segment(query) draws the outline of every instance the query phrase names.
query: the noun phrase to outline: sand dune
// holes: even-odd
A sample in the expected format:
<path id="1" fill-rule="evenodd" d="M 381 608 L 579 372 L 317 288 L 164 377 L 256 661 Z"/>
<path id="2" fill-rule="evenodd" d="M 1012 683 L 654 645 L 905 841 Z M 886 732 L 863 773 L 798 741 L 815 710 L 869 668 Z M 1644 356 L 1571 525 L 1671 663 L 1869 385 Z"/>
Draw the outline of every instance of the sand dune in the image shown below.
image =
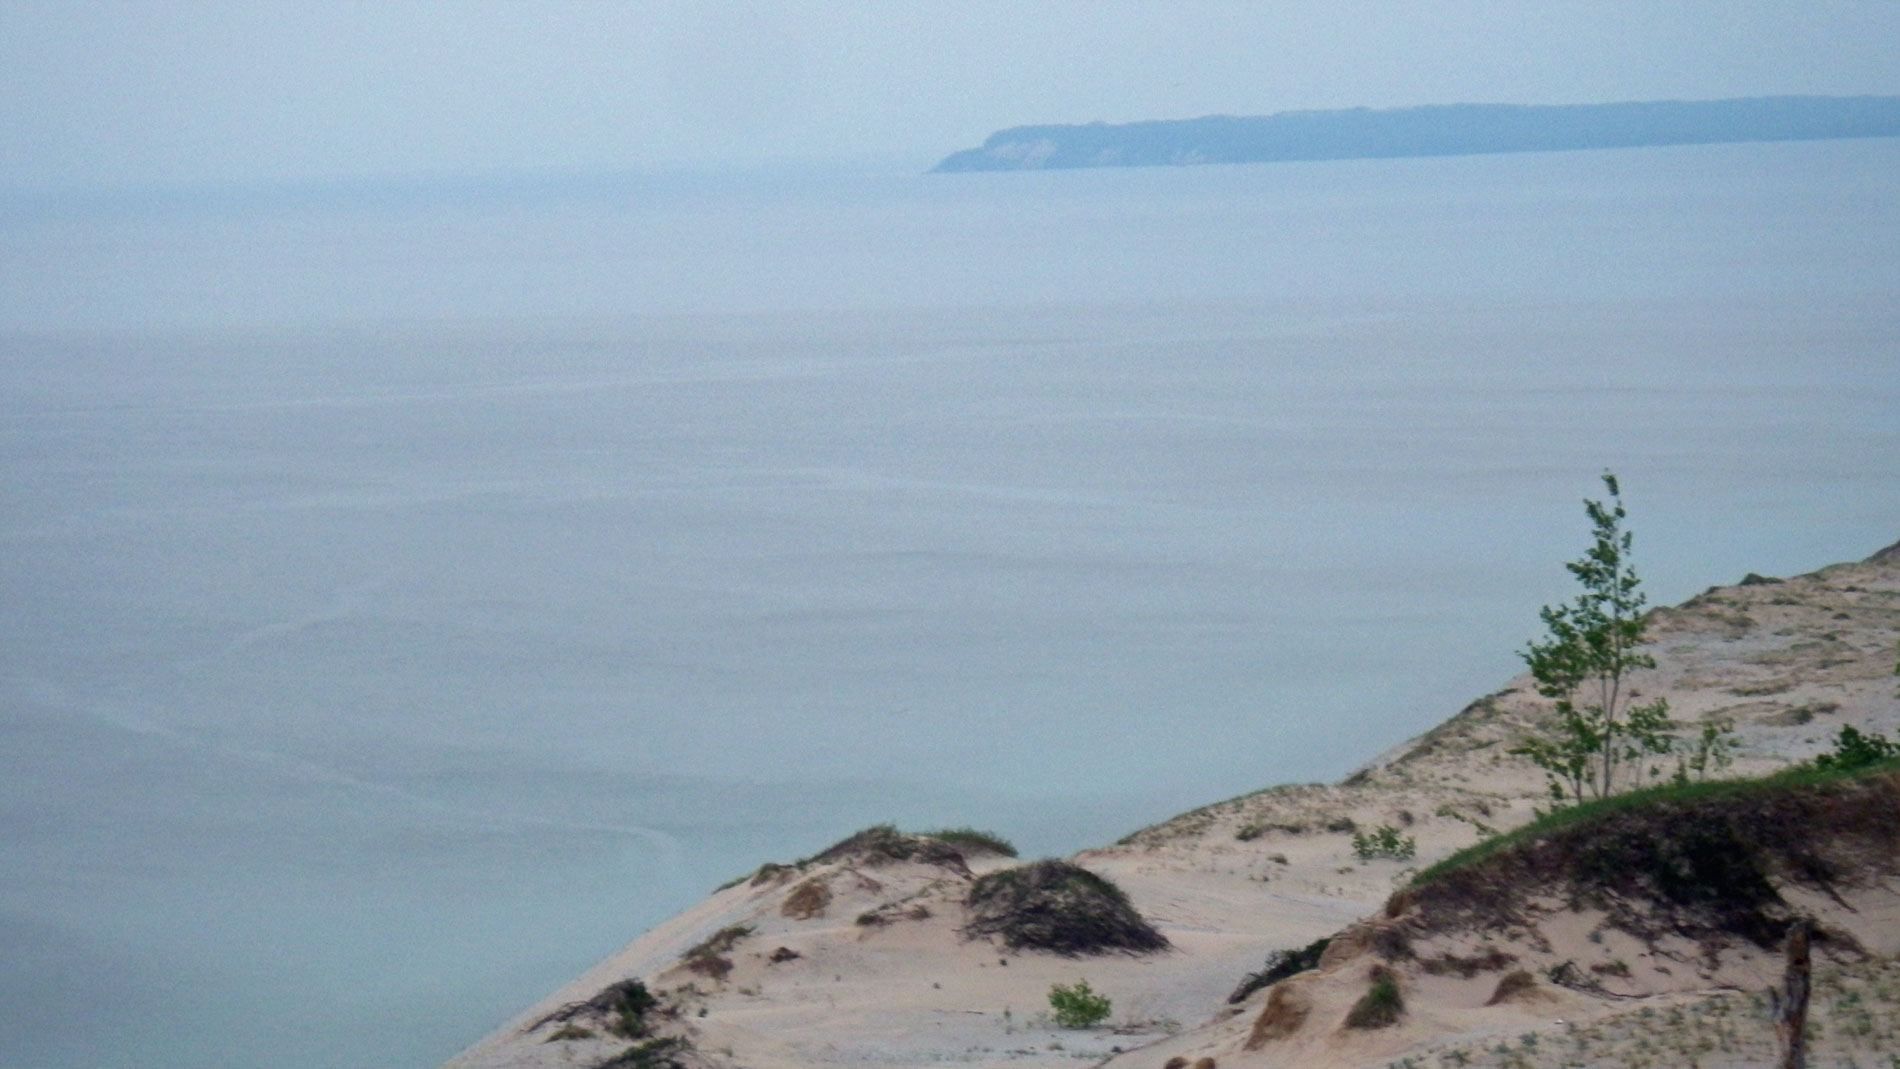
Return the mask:
<path id="1" fill-rule="evenodd" d="M 596 1065 L 629 1048 L 629 1040 L 593 1026 L 558 1040 L 548 1015 L 637 977 L 663 1002 L 649 1018 L 655 1034 L 691 1040 L 684 1063 L 748 1067 L 986 1065 L 1247 1066 L 1760 1065 L 1773 1040 L 1759 995 L 1779 967 L 1778 951 L 1732 932 L 1716 935 L 1653 908 L 1654 930 L 1573 898 L 1560 868 L 1499 869 L 1511 903 L 1479 914 L 1403 888 L 1419 868 L 1531 818 L 1545 791 L 1537 770 L 1505 751 L 1534 727 L 1547 706 L 1523 676 L 1336 784 L 1280 786 L 1190 812 L 1069 860 L 1114 882 L 1170 945 L 1163 951 L 1066 955 L 1008 946 L 995 935 L 970 936 L 973 884 L 1019 861 L 912 839 L 896 850 L 839 849 L 797 865 L 770 866 L 648 933 L 449 1063 L 453 1069 Z M 1868 559 L 1785 580 L 1751 579 L 1657 612 L 1650 633 L 1658 666 L 1636 682 L 1645 695 L 1667 696 L 1678 719 L 1730 718 L 1740 739 L 1735 774 L 1773 771 L 1821 751 L 1842 725 L 1893 734 L 1900 725 L 1894 659 L 1900 624 L 1900 546 Z M 1819 965 L 1821 1049 L 1843 1056 L 1891 1045 L 1900 991 L 1900 895 L 1893 880 L 1861 879 L 1845 869 L 1900 873 L 1891 837 L 1859 851 L 1833 883 L 1776 878 L 1777 909 L 1808 912 L 1833 934 Z M 1049 987 L 1084 980 L 1114 1003 L 1106 1025 L 1062 1030 L 1049 1021 Z M 1272 953 L 1333 937 L 1318 967 L 1228 1002 L 1229 994 Z M 1353 833 L 1384 825 L 1416 841 L 1414 859 L 1359 859 Z M 1404 1011 L 1386 1027 L 1348 1028 L 1346 1021 L 1382 980 L 1400 997 Z"/>

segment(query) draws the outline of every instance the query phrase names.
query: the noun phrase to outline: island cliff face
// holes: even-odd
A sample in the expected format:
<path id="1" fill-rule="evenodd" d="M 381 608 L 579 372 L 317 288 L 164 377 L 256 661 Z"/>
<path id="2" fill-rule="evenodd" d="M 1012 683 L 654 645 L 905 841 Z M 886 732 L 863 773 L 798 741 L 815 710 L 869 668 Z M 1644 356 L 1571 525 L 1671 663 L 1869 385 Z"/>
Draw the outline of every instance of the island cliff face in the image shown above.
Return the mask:
<path id="1" fill-rule="evenodd" d="M 952 153 L 932 169 L 938 173 L 1005 170 L 1299 161 L 1438 156 L 1762 141 L 1808 140 L 1900 136 L 1900 97 L 1788 96 L 1693 102 L 1669 101 L 1560 106 L 1469 104 L 1378 110 L 1300 111 L 1253 117 L 1222 116 L 1116 124 L 1020 126 L 993 134 L 980 147 Z"/>

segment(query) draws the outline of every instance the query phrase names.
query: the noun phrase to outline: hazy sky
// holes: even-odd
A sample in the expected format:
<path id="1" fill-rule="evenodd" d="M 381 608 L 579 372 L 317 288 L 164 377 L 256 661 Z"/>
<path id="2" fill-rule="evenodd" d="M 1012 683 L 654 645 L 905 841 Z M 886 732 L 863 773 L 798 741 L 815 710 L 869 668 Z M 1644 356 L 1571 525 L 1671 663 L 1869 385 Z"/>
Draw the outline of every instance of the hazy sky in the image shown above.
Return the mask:
<path id="1" fill-rule="evenodd" d="M 844 156 L 931 160 L 1006 126 L 1035 122 L 1125 120 L 1322 107 L 1487 101 L 1540 103 L 1801 93 L 1900 93 L 1900 1 L 1752 0 L 1178 0 L 616 0 L 332 0 L 328 2 L 0 0 L 0 185 L 31 188 L 537 170 L 613 170 Z"/>

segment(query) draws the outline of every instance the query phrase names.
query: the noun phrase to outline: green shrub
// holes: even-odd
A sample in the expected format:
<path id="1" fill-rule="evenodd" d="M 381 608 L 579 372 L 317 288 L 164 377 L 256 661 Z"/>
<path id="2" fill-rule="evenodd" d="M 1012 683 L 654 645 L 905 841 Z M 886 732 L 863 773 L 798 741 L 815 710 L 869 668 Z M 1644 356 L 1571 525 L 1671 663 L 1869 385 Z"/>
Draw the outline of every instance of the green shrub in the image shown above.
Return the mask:
<path id="1" fill-rule="evenodd" d="M 1889 741 L 1880 733 L 1863 734 L 1852 726 L 1842 726 L 1836 739 L 1834 753 L 1817 755 L 1810 764 L 1816 770 L 1846 772 L 1868 767 L 1900 757 L 1900 743 Z"/>
<path id="2" fill-rule="evenodd" d="M 1071 1029 L 1087 1029 L 1107 1019 L 1111 1012 L 1111 999 L 1094 992 L 1086 980 L 1081 980 L 1073 985 L 1052 984 L 1048 997 L 1055 1022 L 1061 1027 Z"/>
<path id="3" fill-rule="evenodd" d="M 1355 854 L 1362 862 L 1378 858 L 1388 858 L 1398 860 L 1409 860 L 1416 855 L 1416 842 L 1414 837 L 1402 835 L 1397 827 L 1390 825 L 1382 825 L 1371 833 L 1354 833 L 1352 841 Z"/>

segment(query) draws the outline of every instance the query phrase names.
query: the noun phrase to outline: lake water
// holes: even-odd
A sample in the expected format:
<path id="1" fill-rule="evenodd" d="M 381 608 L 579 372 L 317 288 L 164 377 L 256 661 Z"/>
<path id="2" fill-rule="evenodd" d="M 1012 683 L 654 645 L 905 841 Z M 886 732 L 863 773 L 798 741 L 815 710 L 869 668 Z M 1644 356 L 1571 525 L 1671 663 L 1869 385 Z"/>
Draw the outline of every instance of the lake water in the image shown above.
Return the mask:
<path id="1" fill-rule="evenodd" d="M 802 856 L 868 823 L 985 825 L 1038 855 L 1095 845 L 1186 808 L 1274 783 L 1334 778 L 1503 682 L 1588 534 L 1579 504 L 1606 466 L 1622 476 L 1651 596 L 1667 603 L 1751 571 L 1786 574 L 1872 553 L 1900 532 L 1900 140 L 1450 159 L 970 176 L 801 173 L 269 190 L 12 203 L 0 217 L 0 590 L 0 1064 L 46 1066 L 430 1066 L 635 935 L 761 861 Z"/>

